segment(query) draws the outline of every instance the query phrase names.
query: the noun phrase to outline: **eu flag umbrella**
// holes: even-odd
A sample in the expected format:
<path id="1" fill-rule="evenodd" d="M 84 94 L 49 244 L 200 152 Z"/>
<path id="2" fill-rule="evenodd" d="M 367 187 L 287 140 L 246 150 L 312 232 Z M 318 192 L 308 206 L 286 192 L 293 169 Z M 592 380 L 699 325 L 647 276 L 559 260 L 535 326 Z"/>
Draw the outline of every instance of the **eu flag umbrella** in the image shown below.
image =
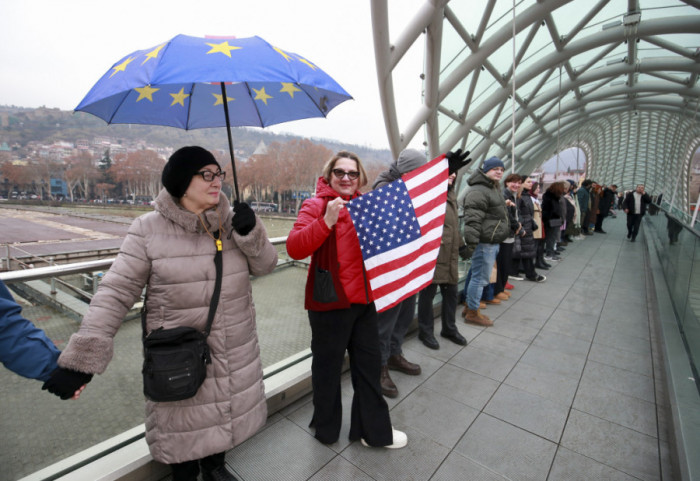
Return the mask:
<path id="1" fill-rule="evenodd" d="M 231 134 L 231 126 L 257 126 L 262 127 L 305 118 L 324 117 L 337 105 L 352 98 L 341 86 L 311 61 L 302 56 L 271 45 L 260 37 L 240 38 L 203 38 L 179 35 L 169 41 L 154 47 L 134 52 L 117 61 L 92 88 L 75 110 L 91 113 L 109 123 L 162 125 L 186 129 L 226 127 L 233 170 L 235 195 L 239 197 Z"/>

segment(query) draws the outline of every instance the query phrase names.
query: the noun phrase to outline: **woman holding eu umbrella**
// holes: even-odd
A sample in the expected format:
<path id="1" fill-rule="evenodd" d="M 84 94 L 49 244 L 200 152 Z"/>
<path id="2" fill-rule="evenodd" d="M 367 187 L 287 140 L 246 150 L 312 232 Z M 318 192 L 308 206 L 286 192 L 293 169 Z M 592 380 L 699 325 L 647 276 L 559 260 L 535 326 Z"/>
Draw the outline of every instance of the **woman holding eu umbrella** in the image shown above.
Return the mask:
<path id="1" fill-rule="evenodd" d="M 359 241 L 345 204 L 360 195 L 359 189 L 368 183 L 367 176 L 359 158 L 353 153 L 341 150 L 327 162 L 318 181 L 315 196 L 304 202 L 287 241 L 287 252 L 293 258 L 299 260 L 311 257 L 305 292 L 305 303 L 312 332 L 312 379 L 314 412 L 311 424 L 315 429 L 315 437 L 324 444 L 332 444 L 338 440 L 342 423 L 341 374 L 346 349 L 348 351 L 352 383 L 354 391 L 351 412 L 349 440 L 361 440 L 364 446 L 400 448 L 407 444 L 406 434 L 392 428 L 387 404 L 381 393 L 380 380 L 381 363 L 376 312 L 372 290 L 366 278 Z"/>
<path id="2" fill-rule="evenodd" d="M 188 326 L 203 332 L 211 309 L 213 322 L 207 339 L 210 363 L 206 364 L 206 377 L 193 396 L 171 401 L 146 399 L 146 438 L 151 454 L 156 461 L 171 465 L 174 481 L 195 481 L 201 469 L 203 481 L 237 479 L 225 468 L 225 453 L 251 436 L 266 422 L 267 412 L 250 279 L 250 275 L 263 275 L 273 271 L 277 262 L 277 251 L 268 239 L 264 226 L 247 204 L 235 202 L 233 210 L 221 190 L 225 174 L 212 154 L 199 146 L 179 148 L 170 158 L 162 171 L 163 189 L 154 202 L 154 210 L 136 219 L 130 227 L 116 258 L 93 299 L 77 333 L 73 335 L 58 361 L 59 366 L 43 387 L 63 399 L 68 399 L 96 374 L 104 372 L 113 355 L 114 338 L 125 316 L 147 286 L 143 327 L 147 335 Z M 221 279 L 220 292 L 217 297 L 217 278 Z"/>

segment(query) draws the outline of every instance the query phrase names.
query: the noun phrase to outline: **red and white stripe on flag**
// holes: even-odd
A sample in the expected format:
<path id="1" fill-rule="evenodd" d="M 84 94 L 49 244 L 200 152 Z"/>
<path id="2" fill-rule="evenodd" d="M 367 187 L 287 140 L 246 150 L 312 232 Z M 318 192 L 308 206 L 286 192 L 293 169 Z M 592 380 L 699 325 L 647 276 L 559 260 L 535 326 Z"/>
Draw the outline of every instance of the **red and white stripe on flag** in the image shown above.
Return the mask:
<path id="1" fill-rule="evenodd" d="M 440 247 L 445 217 L 448 182 L 448 161 L 442 154 L 425 165 L 406 174 L 400 179 L 377 190 L 359 197 L 348 205 L 362 247 L 365 267 L 374 296 L 376 309 L 380 312 L 389 309 L 408 297 L 418 292 L 432 282 Z M 359 209 L 354 209 L 349 205 L 360 199 L 367 201 L 372 196 L 378 201 L 368 209 L 365 203 L 363 210 L 376 221 L 369 228 L 361 226 Z M 397 235 L 398 241 L 392 235 L 411 225 L 411 220 L 420 227 L 420 236 Z M 377 253 L 377 248 L 372 248 L 367 244 L 389 236 L 385 242 L 389 249 Z M 391 199 L 401 199 L 401 189 L 408 192 L 408 209 Z M 381 212 L 379 226 L 372 212 Z M 389 196 L 379 200 L 385 188 Z M 394 208 L 398 213 L 386 212 Z M 412 217 L 407 219 L 404 215 Z"/>

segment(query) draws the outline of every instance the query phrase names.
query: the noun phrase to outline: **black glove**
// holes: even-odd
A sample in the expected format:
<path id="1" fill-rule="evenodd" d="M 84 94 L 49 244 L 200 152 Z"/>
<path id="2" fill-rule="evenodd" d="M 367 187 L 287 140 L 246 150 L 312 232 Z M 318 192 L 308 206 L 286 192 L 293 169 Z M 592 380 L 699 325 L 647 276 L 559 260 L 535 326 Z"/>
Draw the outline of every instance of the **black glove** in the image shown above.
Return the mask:
<path id="1" fill-rule="evenodd" d="M 459 250 L 459 254 L 462 259 L 466 260 L 471 258 L 477 246 L 477 244 L 467 244 L 466 246 L 462 246 Z"/>
<path id="2" fill-rule="evenodd" d="M 236 200 L 233 207 L 234 215 L 232 221 L 232 227 L 239 235 L 244 236 L 248 234 L 256 225 L 256 220 L 254 212 L 247 203 Z"/>
<path id="3" fill-rule="evenodd" d="M 470 153 L 469 151 L 465 151 L 463 154 L 461 148 L 455 152 L 447 152 L 446 156 L 448 160 L 449 168 L 449 176 L 456 172 L 463 167 L 469 164 L 473 160 L 467 158 Z"/>
<path id="4" fill-rule="evenodd" d="M 81 387 L 91 381 L 93 375 L 80 372 L 65 368 L 58 367 L 51 374 L 49 379 L 42 385 L 42 390 L 47 390 L 64 400 L 72 398 L 76 391 Z"/>

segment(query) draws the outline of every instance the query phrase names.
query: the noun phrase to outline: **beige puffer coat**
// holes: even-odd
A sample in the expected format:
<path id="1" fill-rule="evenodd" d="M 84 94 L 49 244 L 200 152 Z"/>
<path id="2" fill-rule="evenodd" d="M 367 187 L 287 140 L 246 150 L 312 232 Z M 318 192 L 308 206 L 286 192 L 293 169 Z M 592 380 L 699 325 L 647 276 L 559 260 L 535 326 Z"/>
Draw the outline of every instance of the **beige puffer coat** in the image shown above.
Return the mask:
<path id="1" fill-rule="evenodd" d="M 244 238 L 231 230 L 232 211 L 228 201 L 223 195 L 217 208 L 207 211 L 202 216 L 212 234 L 222 226 L 223 256 L 223 277 L 219 305 L 208 340 L 212 357 L 204 383 L 194 397 L 183 401 L 158 403 L 146 401 L 146 438 L 154 460 L 170 464 L 196 459 L 233 448 L 254 434 L 266 421 L 267 412 L 255 320 L 255 312 L 249 275 L 262 275 L 271 272 L 277 264 L 277 250 L 269 241 L 263 223 L 258 218 L 255 228 Z M 204 330 L 216 276 L 214 263 L 215 243 L 204 230 L 198 216 L 180 207 L 164 189 L 155 201 L 155 211 L 137 218 L 131 226 L 115 261 L 102 282 L 77 333 L 73 335 L 58 361 L 60 366 L 88 373 L 103 373 L 113 355 L 113 339 L 126 313 L 138 299 L 144 286 L 148 283 L 147 330 L 188 326 Z"/>

